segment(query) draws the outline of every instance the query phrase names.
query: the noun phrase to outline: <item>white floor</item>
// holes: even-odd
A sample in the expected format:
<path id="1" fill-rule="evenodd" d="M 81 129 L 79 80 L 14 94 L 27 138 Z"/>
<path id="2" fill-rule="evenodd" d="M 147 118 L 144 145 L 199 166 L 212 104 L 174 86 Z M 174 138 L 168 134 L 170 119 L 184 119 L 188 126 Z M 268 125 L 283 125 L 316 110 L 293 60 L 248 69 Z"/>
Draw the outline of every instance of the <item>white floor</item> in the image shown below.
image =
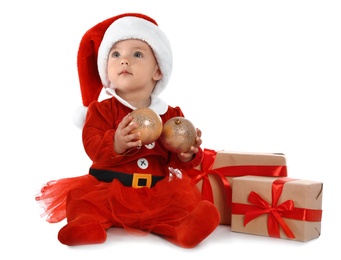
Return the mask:
<path id="1" fill-rule="evenodd" d="M 276 259 L 294 259 L 302 257 L 306 259 L 315 257 L 323 259 L 328 254 L 337 254 L 337 249 L 335 243 L 338 239 L 336 228 L 336 221 L 331 218 L 328 208 L 324 215 L 322 235 L 318 238 L 307 242 L 302 242 L 243 234 L 231 232 L 229 226 L 220 226 L 205 240 L 197 247 L 193 249 L 186 249 L 180 248 L 154 235 L 140 236 L 129 234 L 122 229 L 109 229 L 107 241 L 103 244 L 99 245 L 68 247 L 59 243 L 56 237 L 58 230 L 64 223 L 50 225 L 32 215 L 26 217 L 27 224 L 21 223 L 15 226 L 13 222 L 11 229 L 7 224 L 6 232 L 6 245 L 0 254 L 6 255 L 10 255 L 10 259 L 15 259 L 20 256 L 24 255 L 34 259 L 73 259 L 91 258 L 112 259 L 119 256 L 120 257 L 150 259 L 171 259 L 189 256 L 195 259 L 207 259 L 211 257 L 220 258 L 233 258 L 272 259 L 276 256 Z"/>

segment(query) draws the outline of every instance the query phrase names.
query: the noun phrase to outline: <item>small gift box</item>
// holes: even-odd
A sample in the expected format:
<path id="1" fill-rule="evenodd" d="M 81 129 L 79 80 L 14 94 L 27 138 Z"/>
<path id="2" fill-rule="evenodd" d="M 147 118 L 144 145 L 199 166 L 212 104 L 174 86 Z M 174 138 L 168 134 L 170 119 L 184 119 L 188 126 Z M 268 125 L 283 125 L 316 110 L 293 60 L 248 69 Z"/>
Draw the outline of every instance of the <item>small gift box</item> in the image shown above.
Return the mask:
<path id="1" fill-rule="evenodd" d="M 319 182 L 289 178 L 264 177 L 256 176 L 245 176 L 233 178 L 232 205 L 231 231 L 273 237 L 289 239 L 300 241 L 307 241 L 319 237 L 321 233 L 322 203 L 322 196 L 323 184 Z"/>
<path id="2" fill-rule="evenodd" d="M 262 176 L 287 177 L 286 159 L 284 154 L 276 153 L 259 153 L 243 152 L 217 151 L 209 149 L 204 149 L 204 155 L 202 163 L 197 167 L 186 172 L 192 177 L 197 186 L 201 191 L 204 199 L 213 202 L 216 206 L 220 213 L 221 219 L 220 225 L 221 224 L 231 225 L 232 184 L 232 179 L 236 177 L 248 175 Z"/>

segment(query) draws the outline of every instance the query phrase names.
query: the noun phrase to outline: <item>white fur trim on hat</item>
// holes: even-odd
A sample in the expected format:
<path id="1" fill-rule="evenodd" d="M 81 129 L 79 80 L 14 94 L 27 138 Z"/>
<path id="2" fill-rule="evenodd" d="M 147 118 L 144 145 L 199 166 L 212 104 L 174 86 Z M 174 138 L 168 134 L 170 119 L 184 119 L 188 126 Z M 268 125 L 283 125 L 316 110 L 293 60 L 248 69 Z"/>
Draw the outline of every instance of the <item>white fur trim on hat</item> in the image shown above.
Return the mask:
<path id="1" fill-rule="evenodd" d="M 155 55 L 163 77 L 157 83 L 154 90 L 153 95 L 158 96 L 165 88 L 170 78 L 172 72 L 173 58 L 170 44 L 166 35 L 162 32 L 158 26 L 151 22 L 139 17 L 127 16 L 114 21 L 108 28 L 105 33 L 99 48 L 97 62 L 99 74 L 104 87 L 109 87 L 109 84 L 107 74 L 107 65 L 108 55 L 113 45 L 119 41 L 129 39 L 139 39 L 148 43 L 153 50 Z"/>
<path id="2" fill-rule="evenodd" d="M 77 108 L 73 115 L 72 121 L 78 128 L 82 129 L 84 125 L 85 120 L 88 108 L 84 106 L 79 106 L 81 107 Z"/>

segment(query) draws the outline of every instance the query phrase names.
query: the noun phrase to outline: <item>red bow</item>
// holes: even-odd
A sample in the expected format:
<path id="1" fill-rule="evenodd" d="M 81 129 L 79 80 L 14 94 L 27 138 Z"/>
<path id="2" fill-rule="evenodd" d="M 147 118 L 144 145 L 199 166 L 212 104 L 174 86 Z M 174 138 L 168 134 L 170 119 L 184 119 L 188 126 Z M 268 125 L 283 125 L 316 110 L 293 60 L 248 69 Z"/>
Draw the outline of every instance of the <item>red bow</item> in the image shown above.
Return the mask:
<path id="1" fill-rule="evenodd" d="M 226 198 L 230 198 L 232 194 L 232 190 L 229 182 L 226 178 L 226 172 L 222 171 L 219 169 L 212 169 L 215 161 L 217 152 L 213 150 L 208 149 L 204 149 L 204 154 L 203 159 L 201 163 L 201 170 L 193 169 L 189 171 L 189 175 L 192 176 L 193 181 L 196 183 L 203 179 L 202 190 L 202 194 L 203 198 L 213 203 L 214 202 L 213 195 L 212 187 L 208 175 L 211 174 L 215 174 L 219 176 L 224 186 L 224 189 L 226 193 Z M 232 200 L 228 199 L 227 202 L 228 206 L 231 206 Z"/>
<path id="2" fill-rule="evenodd" d="M 281 216 L 283 212 L 293 210 L 294 206 L 294 202 L 292 200 L 288 200 L 277 206 L 272 206 L 268 203 L 255 192 L 251 192 L 248 198 L 249 202 L 254 204 L 257 208 L 253 210 L 247 211 L 245 214 L 244 223 L 244 227 L 252 220 L 263 214 L 268 214 L 268 230 L 269 236 L 276 237 L 280 237 L 279 227 L 281 227 L 285 233 L 288 238 L 295 238 L 294 234 L 292 233 L 290 229 Z"/>

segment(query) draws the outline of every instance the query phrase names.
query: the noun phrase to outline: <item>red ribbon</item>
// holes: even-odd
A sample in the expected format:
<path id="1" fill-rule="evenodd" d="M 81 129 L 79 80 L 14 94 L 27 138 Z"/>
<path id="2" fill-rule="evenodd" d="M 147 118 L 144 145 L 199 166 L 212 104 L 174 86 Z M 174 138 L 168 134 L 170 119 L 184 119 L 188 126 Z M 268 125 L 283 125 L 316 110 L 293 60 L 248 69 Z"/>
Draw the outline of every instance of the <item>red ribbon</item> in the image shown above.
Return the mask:
<path id="1" fill-rule="evenodd" d="M 188 171 L 188 175 L 192 177 L 193 181 L 196 183 L 202 180 L 202 193 L 203 199 L 207 200 L 213 203 L 214 201 L 212 187 L 208 177 L 210 174 L 219 176 L 219 178 L 223 184 L 226 195 L 227 203 L 227 207 L 230 208 L 232 204 L 232 189 L 230 184 L 226 177 L 235 177 L 249 175 L 260 176 L 283 177 L 287 177 L 287 169 L 285 165 L 247 165 L 229 166 L 225 166 L 220 168 L 212 169 L 216 158 L 217 152 L 214 150 L 208 149 L 204 149 L 204 154 L 200 170 L 196 169 L 192 169 Z"/>
<path id="2" fill-rule="evenodd" d="M 288 200 L 278 205 L 278 201 L 282 193 L 283 187 L 286 182 L 296 180 L 289 178 L 279 178 L 272 183 L 272 204 L 270 204 L 256 193 L 251 191 L 249 195 L 248 200 L 251 204 L 232 203 L 232 214 L 241 214 L 245 215 L 244 222 L 245 227 L 249 222 L 263 214 L 268 214 L 267 227 L 269 236 L 274 237 L 280 237 L 280 227 L 282 229 L 288 238 L 293 239 L 295 236 L 283 219 L 283 217 L 306 221 L 314 221 L 316 222 L 321 221 L 322 215 L 322 210 L 316 210 L 300 208 L 295 208 L 293 200 Z"/>

